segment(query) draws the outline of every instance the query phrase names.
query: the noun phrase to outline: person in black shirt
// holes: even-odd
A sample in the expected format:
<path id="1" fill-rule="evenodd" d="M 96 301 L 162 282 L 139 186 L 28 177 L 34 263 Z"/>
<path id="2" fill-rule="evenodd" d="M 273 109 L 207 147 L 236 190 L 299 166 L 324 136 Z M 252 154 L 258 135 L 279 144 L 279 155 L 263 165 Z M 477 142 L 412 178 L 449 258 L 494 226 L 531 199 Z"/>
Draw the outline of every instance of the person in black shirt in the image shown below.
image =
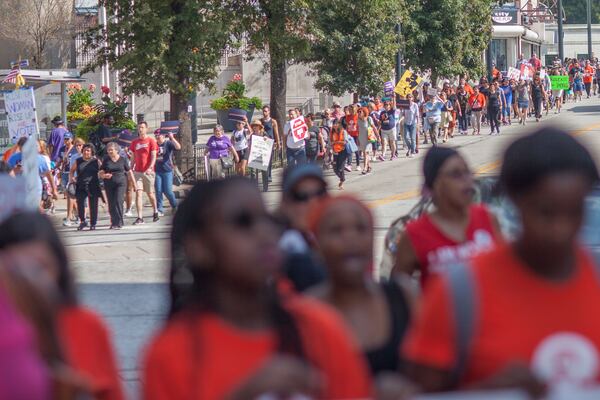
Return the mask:
<path id="1" fill-rule="evenodd" d="M 82 151 L 82 157 L 77 159 L 70 170 L 69 177 L 69 182 L 76 182 L 76 200 L 79 214 L 80 224 L 77 230 L 83 230 L 88 225 L 85 219 L 85 201 L 89 198 L 90 222 L 90 230 L 95 230 L 97 221 L 98 211 L 98 200 L 101 195 L 99 180 L 98 175 L 100 165 L 100 161 L 95 156 L 95 149 L 93 144 L 88 143 L 83 146 Z"/>
<path id="2" fill-rule="evenodd" d="M 109 210 L 111 221 L 110 229 L 121 229 L 124 224 L 123 219 L 123 204 L 128 183 L 134 184 L 134 177 L 130 167 L 129 162 L 125 157 L 121 157 L 119 144 L 110 141 L 107 146 L 107 155 L 104 159 L 98 174 L 99 178 L 104 180 L 104 186 L 107 194 Z"/>

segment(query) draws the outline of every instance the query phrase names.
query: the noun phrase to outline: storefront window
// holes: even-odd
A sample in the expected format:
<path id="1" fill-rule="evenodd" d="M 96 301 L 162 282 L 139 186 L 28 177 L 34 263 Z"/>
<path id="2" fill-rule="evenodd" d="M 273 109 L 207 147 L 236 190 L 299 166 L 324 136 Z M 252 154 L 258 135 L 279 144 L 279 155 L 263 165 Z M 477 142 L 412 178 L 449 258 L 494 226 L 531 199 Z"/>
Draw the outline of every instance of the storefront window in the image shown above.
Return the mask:
<path id="1" fill-rule="evenodd" d="M 492 39 L 491 44 L 491 54 L 492 62 L 495 63 L 497 69 L 501 71 L 508 71 L 507 60 L 507 39 Z"/>

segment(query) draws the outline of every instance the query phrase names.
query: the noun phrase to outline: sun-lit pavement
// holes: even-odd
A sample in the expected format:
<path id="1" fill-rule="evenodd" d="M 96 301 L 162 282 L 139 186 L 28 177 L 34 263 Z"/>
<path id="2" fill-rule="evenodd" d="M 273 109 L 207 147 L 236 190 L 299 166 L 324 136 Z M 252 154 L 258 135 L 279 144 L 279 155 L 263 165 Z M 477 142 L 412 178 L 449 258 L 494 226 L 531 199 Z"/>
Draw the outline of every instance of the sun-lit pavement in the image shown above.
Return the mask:
<path id="1" fill-rule="evenodd" d="M 145 209 L 146 225 L 132 227 L 133 219 L 127 219 L 125 229 L 115 232 L 108 229 L 108 214 L 101 209 L 98 230 L 94 231 L 77 232 L 74 228 L 59 228 L 66 244 L 76 276 L 81 301 L 102 314 L 112 329 L 123 379 L 130 394 L 138 393 L 140 356 L 144 345 L 163 321 L 167 302 L 168 247 L 170 224 L 170 217 L 163 217 L 159 223 L 151 223 L 150 209 Z M 417 158 L 373 163 L 373 174 L 364 176 L 352 171 L 347 181 L 345 193 L 353 194 L 368 202 L 376 217 L 376 264 L 379 264 L 385 232 L 390 223 L 410 209 L 418 196 L 421 183 L 421 158 L 427 148 L 423 148 Z M 600 99 L 594 98 L 580 103 L 568 104 L 560 115 L 554 115 L 553 111 L 538 124 L 531 122 L 525 127 L 514 125 L 501 129 L 502 135 L 490 137 L 484 128 L 481 136 L 457 136 L 447 144 L 457 147 L 466 156 L 474 171 L 481 174 L 492 174 L 497 172 L 502 151 L 510 141 L 528 131 L 543 126 L 560 126 L 574 133 L 592 148 L 594 154 L 600 161 Z M 280 174 L 275 172 L 273 188 L 264 197 L 270 208 L 275 208 L 281 194 L 278 185 Z M 64 213 L 64 203 L 60 202 L 57 212 L 57 222 Z M 332 188 L 337 188 L 335 176 L 327 172 Z"/>

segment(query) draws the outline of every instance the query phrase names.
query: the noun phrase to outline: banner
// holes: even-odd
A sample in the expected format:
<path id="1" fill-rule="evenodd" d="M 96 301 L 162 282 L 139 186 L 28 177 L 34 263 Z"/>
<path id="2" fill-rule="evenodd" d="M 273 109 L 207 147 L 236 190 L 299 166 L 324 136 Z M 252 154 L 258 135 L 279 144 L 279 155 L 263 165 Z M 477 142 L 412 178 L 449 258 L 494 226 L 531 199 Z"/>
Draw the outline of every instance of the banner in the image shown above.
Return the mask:
<path id="1" fill-rule="evenodd" d="M 9 135 L 12 142 L 16 143 L 19 138 L 24 136 L 29 137 L 33 135 L 38 136 L 38 123 L 33 88 L 26 88 L 5 92 L 4 96 Z"/>
<path id="2" fill-rule="evenodd" d="M 301 116 L 290 121 L 290 125 L 294 143 L 296 143 L 306 138 L 308 131 L 308 126 L 307 126 L 303 116 Z"/>
<path id="3" fill-rule="evenodd" d="M 394 86 L 393 81 L 388 81 L 384 83 L 384 96 L 387 97 L 392 97 L 394 92 Z"/>
<path id="4" fill-rule="evenodd" d="M 274 140 L 269 138 L 265 136 L 263 137 L 256 136 L 252 135 L 248 164 L 249 167 L 265 171 L 269 169 L 268 168 L 270 163 Z"/>
<path id="5" fill-rule="evenodd" d="M 565 75 L 566 76 L 560 75 L 550 75 L 551 89 L 554 90 L 569 90 L 570 86 L 569 81 L 569 76 Z"/>
<path id="6" fill-rule="evenodd" d="M 406 96 L 418 87 L 422 80 L 418 75 L 409 70 L 406 70 L 402 77 L 394 89 L 395 93 L 396 93 L 402 96 Z"/>
<path id="7" fill-rule="evenodd" d="M 513 67 L 509 67 L 507 74 L 507 77 L 510 79 L 517 81 L 519 80 L 521 75 L 521 71 L 518 69 Z"/>

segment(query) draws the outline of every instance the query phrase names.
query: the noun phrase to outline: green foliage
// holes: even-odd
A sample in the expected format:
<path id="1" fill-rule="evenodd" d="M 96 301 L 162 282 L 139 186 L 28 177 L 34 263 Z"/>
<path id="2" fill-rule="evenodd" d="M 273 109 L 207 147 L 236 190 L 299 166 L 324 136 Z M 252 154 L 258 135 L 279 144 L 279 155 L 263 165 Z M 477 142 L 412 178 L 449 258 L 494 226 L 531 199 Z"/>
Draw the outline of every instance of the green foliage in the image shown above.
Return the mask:
<path id="1" fill-rule="evenodd" d="M 395 56 L 400 46 L 399 36 L 396 32 L 396 24 L 401 21 L 405 24 L 409 24 L 409 14 L 411 7 L 403 0 L 381 0 L 374 2 L 349 2 L 338 0 L 334 1 L 315 1 L 311 21 L 316 29 L 312 49 L 311 61 L 314 67 L 314 73 L 317 77 L 316 88 L 337 96 L 349 92 L 371 95 L 381 92 L 384 82 L 390 80 L 394 73 Z"/>
<path id="2" fill-rule="evenodd" d="M 98 125 L 94 123 L 95 122 L 89 119 L 85 120 L 80 123 L 75 127 L 74 132 L 75 136 L 80 138 L 87 142 L 88 142 L 90 134 L 95 131 L 98 127 Z"/>
<path id="3" fill-rule="evenodd" d="M 115 122 L 115 126 L 120 127 L 122 123 L 131 120 L 131 113 L 127 111 L 128 103 L 126 102 L 127 98 L 118 96 L 114 102 L 107 94 L 102 99 L 103 103 L 93 107 L 97 114 L 91 119 L 100 125 L 102 118 L 108 115 L 113 117 Z"/>
<path id="4" fill-rule="evenodd" d="M 260 98 L 256 97 L 251 98 L 244 96 L 245 92 L 245 86 L 240 77 L 234 75 L 234 79 L 228 83 L 223 91 L 223 95 L 222 96 L 211 101 L 211 108 L 215 110 L 227 110 L 231 108 L 237 108 L 249 111 L 253 108 L 262 108 L 262 102 Z"/>
<path id="5" fill-rule="evenodd" d="M 482 57 L 491 37 L 491 9 L 496 2 L 492 0 L 423 0 L 412 14 L 412 23 L 402 32 L 406 42 L 406 57 L 408 66 L 421 70 L 431 70 L 432 77 L 470 74 L 474 76 L 481 74 L 484 69 Z"/>
<path id="6" fill-rule="evenodd" d="M 88 89 L 83 88 L 77 89 L 77 87 L 69 87 L 68 91 L 69 101 L 67 107 L 67 111 L 75 112 L 76 111 L 81 111 L 86 106 L 92 106 L 94 103 L 93 92 Z"/>
<path id="7" fill-rule="evenodd" d="M 563 0 L 563 7 L 565 14 L 566 19 L 565 23 L 570 24 L 587 24 L 587 0 Z M 592 19 L 591 23 L 596 24 L 600 23 L 600 2 L 597 0 L 591 0 L 592 14 Z"/>

